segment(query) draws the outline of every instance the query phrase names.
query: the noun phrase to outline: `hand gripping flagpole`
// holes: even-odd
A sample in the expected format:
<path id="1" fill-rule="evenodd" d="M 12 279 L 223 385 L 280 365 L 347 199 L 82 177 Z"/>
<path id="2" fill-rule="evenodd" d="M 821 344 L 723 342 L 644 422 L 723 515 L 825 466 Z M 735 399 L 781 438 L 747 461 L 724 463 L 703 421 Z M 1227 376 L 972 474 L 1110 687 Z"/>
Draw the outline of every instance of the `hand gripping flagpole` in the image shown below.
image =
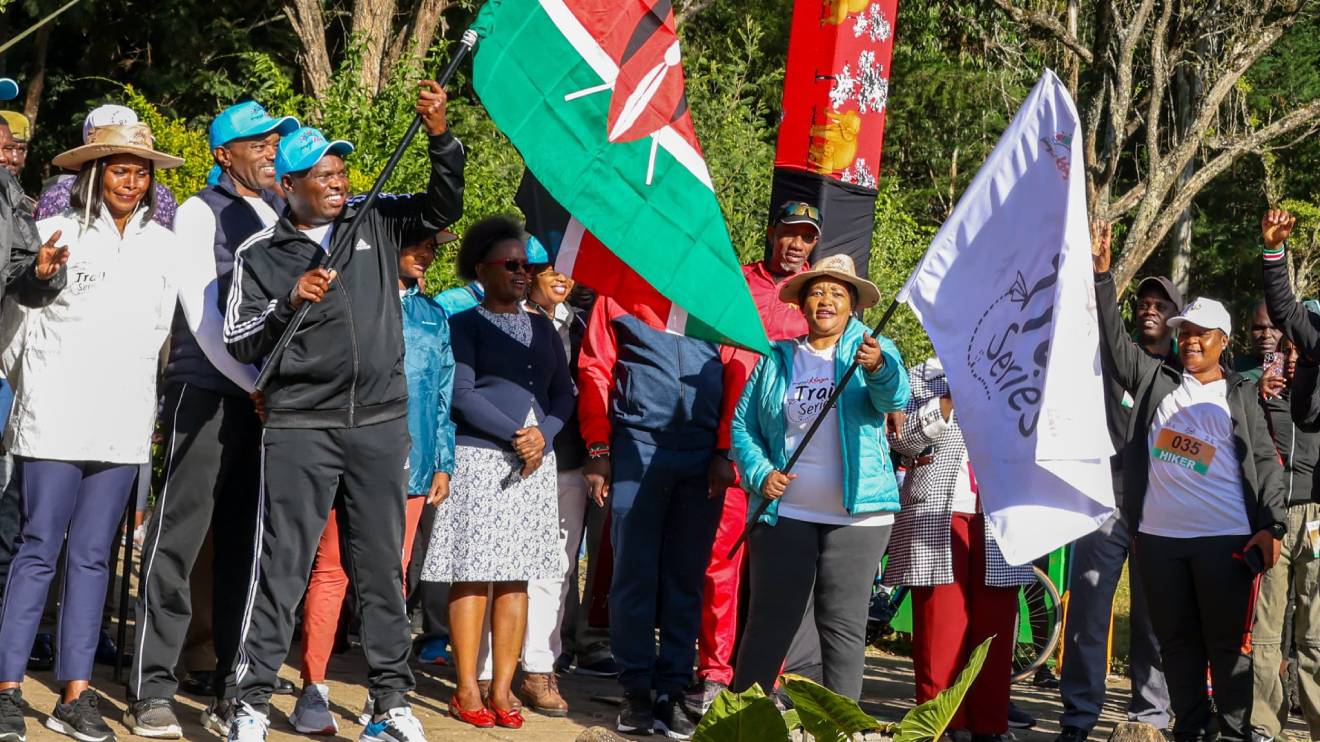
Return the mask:
<path id="1" fill-rule="evenodd" d="M 836 403 L 839 397 L 859 367 L 855 356 L 835 387 L 822 409 L 810 426 L 781 471 L 786 474 L 790 473 L 803 452 L 820 427 L 828 412 Z M 763 497 L 761 504 L 747 523 L 726 558 L 732 560 L 774 500 Z M 894 299 L 869 335 L 874 338 L 878 338 L 900 305 L 899 301 Z"/>
<path id="2" fill-rule="evenodd" d="M 255 388 L 260 392 L 268 384 L 280 358 L 313 305 L 313 302 L 303 302 L 268 355 L 255 382 Z M 365 213 L 371 209 L 401 159 L 407 148 L 420 129 L 423 123 L 421 115 L 417 114 L 357 211 Z M 327 256 L 322 259 L 320 267 L 333 270 L 338 269 L 354 244 L 362 219 L 354 219 L 342 235 L 339 228 L 348 210 L 347 204 L 340 212 L 332 226 L 332 248 Z M 476 31 L 469 29 L 463 33 L 457 48 L 437 81 L 441 88 L 448 83 L 461 63 L 477 43 L 478 36 Z"/>

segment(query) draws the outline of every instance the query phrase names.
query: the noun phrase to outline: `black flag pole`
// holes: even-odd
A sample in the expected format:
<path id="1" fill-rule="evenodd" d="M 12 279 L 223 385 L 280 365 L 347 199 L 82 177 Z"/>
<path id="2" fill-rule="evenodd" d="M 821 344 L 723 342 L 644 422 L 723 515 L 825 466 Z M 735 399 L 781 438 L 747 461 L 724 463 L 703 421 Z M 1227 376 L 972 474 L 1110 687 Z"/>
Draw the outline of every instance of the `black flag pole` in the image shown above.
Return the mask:
<path id="1" fill-rule="evenodd" d="M 819 413 L 781 471 L 786 474 L 790 473 L 804 450 L 816 433 L 828 412 L 836 403 L 839 397 L 859 367 L 855 356 Z M 774 500 L 764 499 L 745 527 L 726 557 L 731 561 L 737 552 L 747 540 L 750 534 Z M 870 333 L 871 337 L 878 338 L 900 305 L 899 300 L 894 300 L 885 311 L 878 323 Z"/>
<path id="2" fill-rule="evenodd" d="M 419 113 L 413 119 L 403 137 L 377 178 L 358 210 L 364 213 L 371 209 L 411 142 L 422 126 L 422 119 Z M 268 355 L 255 382 L 255 388 L 260 392 L 268 384 L 282 354 L 312 307 L 312 302 L 303 302 Z M 363 220 L 355 218 L 343 234 L 339 228 L 348 210 L 347 204 L 337 217 L 332 227 L 332 248 L 326 257 L 322 259 L 320 267 L 333 270 L 339 267 L 355 242 L 357 232 Z M 462 35 L 458 47 L 437 81 L 440 86 L 446 85 L 453 76 L 461 63 L 476 44 L 478 37 L 476 31 L 468 30 Z"/>

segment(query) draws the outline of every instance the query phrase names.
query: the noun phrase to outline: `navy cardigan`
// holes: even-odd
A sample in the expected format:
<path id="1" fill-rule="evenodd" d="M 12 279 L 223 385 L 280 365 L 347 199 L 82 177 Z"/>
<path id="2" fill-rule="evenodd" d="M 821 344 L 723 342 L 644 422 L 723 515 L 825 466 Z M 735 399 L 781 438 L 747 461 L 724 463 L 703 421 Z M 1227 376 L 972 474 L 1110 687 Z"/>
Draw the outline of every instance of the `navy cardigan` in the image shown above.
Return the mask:
<path id="1" fill-rule="evenodd" d="M 514 432 L 523 427 L 529 410 L 534 410 L 548 451 L 575 407 L 574 391 L 562 343 L 551 322 L 544 317 L 528 314 L 532 327 L 531 346 L 524 346 L 484 317 L 481 312 L 473 310 L 457 314 L 449 319 L 455 365 L 452 405 L 453 416 L 456 427 L 456 444 L 511 451 Z"/>

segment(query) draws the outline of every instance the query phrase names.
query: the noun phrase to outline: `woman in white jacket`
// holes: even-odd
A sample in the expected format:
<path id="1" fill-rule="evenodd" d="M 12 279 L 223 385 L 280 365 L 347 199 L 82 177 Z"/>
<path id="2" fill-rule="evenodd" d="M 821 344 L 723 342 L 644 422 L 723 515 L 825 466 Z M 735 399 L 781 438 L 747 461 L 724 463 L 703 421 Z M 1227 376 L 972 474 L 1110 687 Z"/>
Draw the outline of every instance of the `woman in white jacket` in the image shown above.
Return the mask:
<path id="1" fill-rule="evenodd" d="M 16 394 L 4 444 L 16 456 L 24 525 L 0 609 L 0 739 L 21 739 L 25 729 L 19 687 L 59 556 L 67 538 L 66 567 L 60 611 L 56 673 L 64 694 L 45 724 L 53 730 L 91 742 L 114 739 L 100 713 L 89 683 L 108 578 L 108 554 L 139 465 L 149 459 L 149 441 L 155 414 L 157 360 L 174 312 L 181 265 L 169 231 L 152 220 L 155 169 L 179 166 L 183 160 L 155 151 L 149 127 L 137 124 L 99 127 L 86 144 L 55 157 L 54 165 L 78 171 L 69 210 L 37 223 L 41 238 L 67 244 L 67 285 L 50 304 L 36 309 L 10 303 L 0 315 L 5 367 Z"/>

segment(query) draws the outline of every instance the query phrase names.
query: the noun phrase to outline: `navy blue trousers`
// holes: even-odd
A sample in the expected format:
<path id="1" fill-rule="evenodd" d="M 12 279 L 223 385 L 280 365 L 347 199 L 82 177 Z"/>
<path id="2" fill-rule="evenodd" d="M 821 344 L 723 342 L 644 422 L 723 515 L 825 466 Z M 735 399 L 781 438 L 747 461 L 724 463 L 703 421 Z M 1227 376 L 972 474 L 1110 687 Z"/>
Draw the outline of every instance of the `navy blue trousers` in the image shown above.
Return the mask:
<path id="1" fill-rule="evenodd" d="M 619 679 L 625 690 L 676 695 L 691 683 L 700 623 L 704 574 L 723 507 L 722 497 L 708 498 L 707 472 L 714 452 L 710 450 L 684 451 L 662 448 L 616 435 L 612 447 L 612 517 L 613 575 L 609 600 L 611 649 L 622 670 Z M 659 648 L 654 635 L 659 628 Z"/>
<path id="2" fill-rule="evenodd" d="M 90 680 L 108 582 L 108 560 L 115 534 L 129 499 L 139 466 L 20 458 L 16 461 L 21 479 L 22 527 L 0 608 L 0 682 L 21 682 L 66 535 L 65 577 L 57 629 L 56 676 L 58 681 Z"/>

